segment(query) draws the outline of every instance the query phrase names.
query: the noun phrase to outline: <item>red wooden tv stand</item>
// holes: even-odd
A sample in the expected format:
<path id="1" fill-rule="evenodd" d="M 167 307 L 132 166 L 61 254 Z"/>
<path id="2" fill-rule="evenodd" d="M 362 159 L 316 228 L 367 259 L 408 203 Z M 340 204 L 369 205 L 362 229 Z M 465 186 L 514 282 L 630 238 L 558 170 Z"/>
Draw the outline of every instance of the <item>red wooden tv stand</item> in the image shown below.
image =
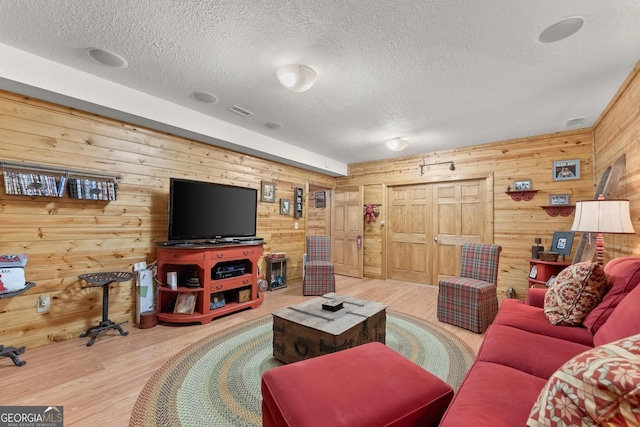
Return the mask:
<path id="1" fill-rule="evenodd" d="M 157 277 L 159 282 L 156 308 L 159 320 L 176 323 L 190 323 L 194 322 L 207 323 L 218 317 L 248 308 L 256 308 L 260 306 L 264 297 L 257 287 L 257 278 L 258 262 L 263 253 L 262 243 L 235 243 L 211 245 L 204 243 L 170 246 L 158 246 L 157 251 L 158 266 Z M 174 312 L 177 298 L 180 293 L 191 293 L 195 295 L 195 306 L 192 312 Z M 172 290 L 166 282 L 168 272 L 176 272 L 178 279 L 178 290 Z M 190 278 L 195 284 L 186 282 Z M 220 306 L 223 298 L 225 304 Z"/>

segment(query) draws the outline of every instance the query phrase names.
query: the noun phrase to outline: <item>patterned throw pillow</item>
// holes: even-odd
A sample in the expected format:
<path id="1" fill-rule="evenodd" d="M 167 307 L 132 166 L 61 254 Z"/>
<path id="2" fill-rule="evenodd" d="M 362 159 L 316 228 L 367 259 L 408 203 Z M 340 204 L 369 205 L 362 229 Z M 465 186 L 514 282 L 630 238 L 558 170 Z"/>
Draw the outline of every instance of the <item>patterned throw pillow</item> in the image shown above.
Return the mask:
<path id="1" fill-rule="evenodd" d="M 625 426 L 640 425 L 640 335 L 634 335 L 587 351 L 571 359 L 552 375 L 543 389 L 529 416 L 527 423 L 528 427 L 553 426 Z"/>
<path id="2" fill-rule="evenodd" d="M 582 262 L 571 265 L 560 272 L 553 283 L 545 294 L 544 307 L 545 314 L 551 324 L 555 325 L 574 326 L 580 325 L 587 314 L 598 305 L 607 289 L 606 275 L 598 263 Z"/>

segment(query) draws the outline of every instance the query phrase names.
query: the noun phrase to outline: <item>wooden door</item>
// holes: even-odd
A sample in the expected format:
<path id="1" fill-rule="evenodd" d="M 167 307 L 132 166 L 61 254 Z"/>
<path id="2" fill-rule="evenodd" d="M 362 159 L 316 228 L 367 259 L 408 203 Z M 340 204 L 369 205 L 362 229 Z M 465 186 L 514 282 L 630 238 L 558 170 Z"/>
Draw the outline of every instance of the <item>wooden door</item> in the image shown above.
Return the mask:
<path id="1" fill-rule="evenodd" d="M 336 188 L 331 199 L 331 233 L 332 247 L 331 254 L 336 274 L 362 278 L 364 269 L 362 244 L 358 245 L 358 235 L 363 242 L 364 221 L 363 216 L 363 189 L 360 187 Z"/>
<path id="2" fill-rule="evenodd" d="M 483 242 L 492 241 L 492 225 L 491 198 L 487 195 L 488 181 L 484 178 L 448 182 L 391 187 L 388 192 L 389 201 L 387 260 L 387 276 L 392 279 L 436 285 L 440 279 L 459 274 L 461 246 L 464 242 Z"/>
<path id="3" fill-rule="evenodd" d="M 388 242 L 388 276 L 393 279 L 422 283 L 428 283 L 430 278 L 429 274 L 430 268 L 428 263 L 431 244 L 427 239 L 431 227 L 430 214 L 430 189 L 427 184 L 393 187 L 389 188 Z"/>
<path id="4" fill-rule="evenodd" d="M 431 283 L 437 284 L 440 280 L 459 275 L 461 247 L 464 242 L 482 242 L 493 241 L 492 236 L 487 235 L 488 211 L 486 180 L 478 179 L 479 180 L 456 181 L 433 184 L 433 207 L 432 228 L 434 232 L 434 244 Z"/>

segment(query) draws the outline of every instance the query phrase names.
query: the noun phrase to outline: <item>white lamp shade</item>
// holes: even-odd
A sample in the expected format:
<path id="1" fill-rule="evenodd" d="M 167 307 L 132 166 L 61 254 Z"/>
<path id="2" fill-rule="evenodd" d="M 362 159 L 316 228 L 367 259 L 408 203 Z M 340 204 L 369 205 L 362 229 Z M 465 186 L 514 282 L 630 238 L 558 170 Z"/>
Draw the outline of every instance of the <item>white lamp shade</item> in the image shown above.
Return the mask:
<path id="1" fill-rule="evenodd" d="M 298 64 L 291 64 L 279 68 L 276 72 L 276 75 L 280 83 L 286 88 L 295 92 L 302 92 L 311 88 L 317 82 L 317 73 L 311 68 L 307 66 Z"/>
<path id="2" fill-rule="evenodd" d="M 393 151 L 400 151 L 404 149 L 408 146 L 408 141 L 399 137 L 396 137 L 392 139 L 385 142 L 385 144 L 387 148 Z"/>
<path id="3" fill-rule="evenodd" d="M 607 233 L 620 234 L 635 234 L 635 232 L 630 217 L 628 200 L 590 200 L 586 201 L 577 201 L 574 221 L 571 230 L 581 232 Z"/>

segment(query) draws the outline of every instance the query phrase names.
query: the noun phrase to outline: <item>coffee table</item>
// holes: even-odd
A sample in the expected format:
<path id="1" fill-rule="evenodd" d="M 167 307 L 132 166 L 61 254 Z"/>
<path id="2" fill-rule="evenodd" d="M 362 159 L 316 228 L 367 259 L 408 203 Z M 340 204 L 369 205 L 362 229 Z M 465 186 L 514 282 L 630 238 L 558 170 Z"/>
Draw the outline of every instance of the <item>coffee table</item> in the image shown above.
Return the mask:
<path id="1" fill-rule="evenodd" d="M 296 305 L 281 309 L 273 313 L 273 357 L 285 363 L 290 363 L 342 350 L 366 343 L 376 341 L 385 344 L 386 328 L 386 304 L 352 297 L 335 293 L 329 293 Z M 329 301 L 340 301 L 344 304 L 342 309 L 335 311 L 324 310 L 321 305 Z"/>

